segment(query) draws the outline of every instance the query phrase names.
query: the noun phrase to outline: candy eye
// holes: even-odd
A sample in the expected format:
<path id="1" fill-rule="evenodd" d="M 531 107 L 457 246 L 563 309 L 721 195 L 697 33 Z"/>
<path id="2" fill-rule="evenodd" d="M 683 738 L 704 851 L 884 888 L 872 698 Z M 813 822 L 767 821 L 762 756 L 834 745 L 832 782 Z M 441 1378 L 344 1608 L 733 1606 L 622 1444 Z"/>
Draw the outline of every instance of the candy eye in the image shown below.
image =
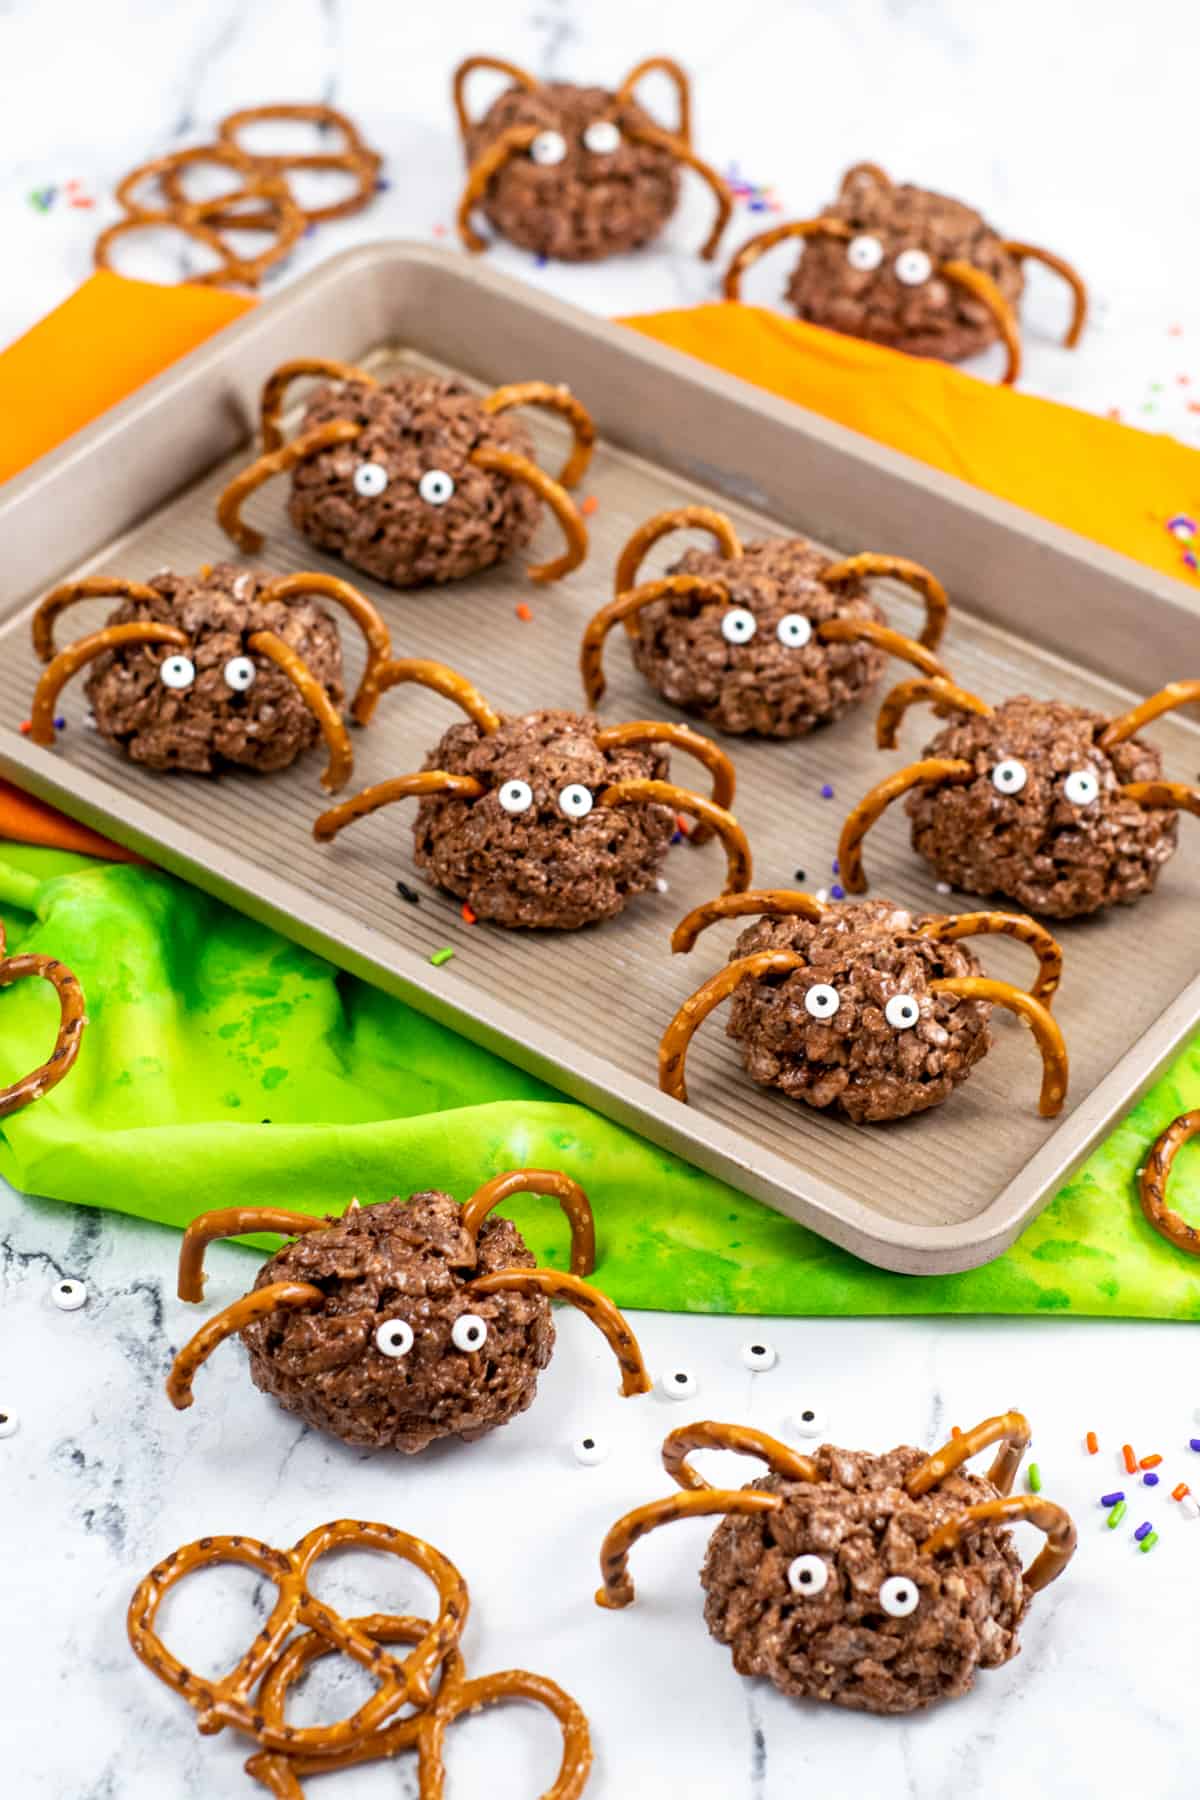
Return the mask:
<path id="1" fill-rule="evenodd" d="M 787 1580 L 792 1593 L 802 1597 L 813 1597 L 823 1592 L 828 1583 L 829 1573 L 827 1565 L 821 1557 L 813 1554 L 804 1554 L 793 1559 L 787 1568 Z"/>
<path id="2" fill-rule="evenodd" d="M 159 678 L 163 685 L 172 690 L 179 691 L 185 690 L 193 684 L 196 673 L 194 664 L 188 657 L 181 655 L 173 655 L 164 659 L 159 668 Z"/>
<path id="3" fill-rule="evenodd" d="M 15 1435 L 19 1429 L 20 1424 L 19 1415 L 10 1410 L 0 1409 L 0 1439 L 4 1439 Z"/>
<path id="4" fill-rule="evenodd" d="M 1024 765 L 1017 759 L 1006 759 L 994 767 L 991 776 L 992 784 L 1001 795 L 1013 796 L 1021 792 L 1027 784 L 1028 773 Z"/>
<path id="5" fill-rule="evenodd" d="M 521 814 L 529 810 L 533 804 L 533 791 L 527 782 L 513 779 L 504 783 L 498 792 L 497 798 L 501 807 L 510 814 Z"/>
<path id="6" fill-rule="evenodd" d="M 687 1369 L 678 1368 L 669 1370 L 660 1377 L 660 1391 L 669 1398 L 682 1401 L 693 1398 L 698 1393 L 698 1383 L 696 1377 Z"/>
<path id="7" fill-rule="evenodd" d="M 914 1582 L 905 1577 L 893 1576 L 883 1582 L 879 1591 L 879 1600 L 883 1611 L 892 1617 L 901 1618 L 911 1615 L 919 1604 L 919 1590 Z"/>
<path id="8" fill-rule="evenodd" d="M 540 166 L 552 166 L 561 163 L 567 155 L 567 145 L 563 136 L 556 131 L 547 130 L 538 134 L 531 143 L 529 153 L 533 161 Z"/>
<path id="9" fill-rule="evenodd" d="M 909 1030 L 918 1023 L 920 1015 L 919 1004 L 913 996 L 906 994 L 896 994 L 889 999 L 884 1008 L 885 1020 L 897 1031 Z"/>
<path id="10" fill-rule="evenodd" d="M 1094 772 L 1088 769 L 1072 770 L 1064 784 L 1064 794 L 1067 800 L 1075 805 L 1084 806 L 1091 804 L 1097 799 L 1100 791 L 1098 780 Z"/>
<path id="11" fill-rule="evenodd" d="M 621 132 L 614 122 L 606 120 L 597 120 L 586 127 L 582 135 L 585 147 L 595 155 L 611 155 L 619 149 L 621 142 Z"/>
<path id="12" fill-rule="evenodd" d="M 390 1358 L 400 1358 L 408 1354 L 414 1344 L 414 1333 L 407 1321 L 398 1318 L 385 1321 L 378 1328 L 375 1334 L 375 1344 L 381 1353 Z"/>
<path id="13" fill-rule="evenodd" d="M 851 267 L 860 272 L 870 272 L 879 267 L 884 257 L 884 249 L 880 240 L 870 235 L 859 235 L 851 239 L 847 247 L 847 259 Z"/>
<path id="14" fill-rule="evenodd" d="M 486 1341 L 488 1334 L 488 1324 L 477 1315 L 466 1313 L 456 1318 L 451 1333 L 451 1339 L 456 1348 L 464 1352 L 474 1352 L 480 1350 Z"/>
<path id="15" fill-rule="evenodd" d="M 591 812 L 594 803 L 591 791 L 583 783 L 572 783 L 560 791 L 557 797 L 559 808 L 568 818 L 579 819 L 585 817 Z"/>
<path id="16" fill-rule="evenodd" d="M 829 984 L 819 983 L 810 987 L 805 994 L 804 1002 L 806 1011 L 814 1018 L 821 1021 L 831 1019 L 840 1009 L 840 997 L 836 989 Z"/>
<path id="17" fill-rule="evenodd" d="M 56 1306 L 63 1311 L 77 1311 L 86 1304 L 88 1297 L 88 1289 L 82 1281 L 67 1279 L 56 1283 L 52 1291 L 52 1297 Z"/>
<path id="18" fill-rule="evenodd" d="M 755 636 L 757 629 L 757 622 L 753 614 L 745 608 L 733 607 L 726 611 L 721 620 L 721 633 L 725 640 L 732 645 L 743 645 Z"/>
<path id="19" fill-rule="evenodd" d="M 435 469 L 424 472 L 418 484 L 419 496 L 430 505 L 439 506 L 446 504 L 455 493 L 455 484 L 451 476 L 442 470 Z"/>
<path id="20" fill-rule="evenodd" d="M 790 613 L 781 618 L 776 628 L 776 635 L 779 642 L 787 648 L 801 648 L 807 645 L 812 637 L 812 624 L 804 614 Z"/>
<path id="21" fill-rule="evenodd" d="M 918 286 L 923 284 L 930 278 L 933 268 L 932 262 L 927 253 L 919 249 L 908 249 L 896 257 L 894 264 L 894 271 L 898 280 L 908 286 Z"/>
<path id="22" fill-rule="evenodd" d="M 590 1433 L 574 1440 L 572 1447 L 573 1453 L 577 1461 L 584 1466 L 596 1466 L 608 1457 L 608 1447 L 606 1442 L 594 1434 Z"/>
<path id="23" fill-rule="evenodd" d="M 824 1433 L 826 1426 L 825 1413 L 815 1406 L 806 1406 L 789 1415 L 788 1423 L 795 1435 L 804 1438 L 818 1438 Z"/>
<path id="24" fill-rule="evenodd" d="M 257 674 L 256 664 L 248 657 L 243 656 L 230 659 L 224 666 L 223 677 L 227 686 L 237 692 L 245 692 L 253 685 Z"/>
<path id="25" fill-rule="evenodd" d="M 356 492 L 364 498 L 374 498 L 382 494 L 389 485 L 389 479 L 386 469 L 380 464 L 372 462 L 364 462 L 357 467 L 353 476 L 353 485 Z"/>
<path id="26" fill-rule="evenodd" d="M 742 1345 L 741 1358 L 745 1367 L 753 1372 L 765 1372 L 773 1368 L 777 1361 L 777 1353 L 773 1346 L 759 1341 L 750 1341 Z"/>

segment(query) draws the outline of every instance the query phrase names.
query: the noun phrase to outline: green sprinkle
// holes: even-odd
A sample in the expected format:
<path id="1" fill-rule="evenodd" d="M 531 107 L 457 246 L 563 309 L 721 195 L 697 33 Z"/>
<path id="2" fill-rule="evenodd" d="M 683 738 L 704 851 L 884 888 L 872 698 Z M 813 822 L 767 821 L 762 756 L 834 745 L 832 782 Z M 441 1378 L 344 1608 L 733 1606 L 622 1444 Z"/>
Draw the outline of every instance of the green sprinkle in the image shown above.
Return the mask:
<path id="1" fill-rule="evenodd" d="M 1126 1501 L 1120 1500 L 1112 1507 L 1108 1515 L 1107 1523 L 1110 1530 L 1115 1530 L 1125 1515 L 1127 1508 Z"/>
<path id="2" fill-rule="evenodd" d="M 1039 1465 L 1035 1463 L 1030 1463 L 1027 1473 L 1028 1485 L 1031 1492 L 1038 1493 L 1042 1491 L 1042 1479 Z"/>
<path id="3" fill-rule="evenodd" d="M 1159 1535 L 1155 1532 L 1151 1532 L 1141 1541 L 1140 1548 L 1143 1553 L 1147 1553 L 1156 1545 L 1159 1540 Z"/>
<path id="4" fill-rule="evenodd" d="M 455 951 L 450 947 L 443 947 L 436 951 L 429 959 L 433 966 L 442 966 L 454 957 Z"/>

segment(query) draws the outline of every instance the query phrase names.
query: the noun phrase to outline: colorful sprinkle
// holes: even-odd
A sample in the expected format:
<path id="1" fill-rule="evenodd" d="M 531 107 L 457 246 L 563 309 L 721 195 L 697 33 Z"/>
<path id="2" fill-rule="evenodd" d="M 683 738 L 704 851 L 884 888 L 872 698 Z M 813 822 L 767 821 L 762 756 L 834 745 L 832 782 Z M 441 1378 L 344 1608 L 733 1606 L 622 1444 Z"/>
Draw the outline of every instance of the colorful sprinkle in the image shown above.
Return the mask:
<path id="1" fill-rule="evenodd" d="M 63 717 L 54 718 L 53 724 L 57 730 L 63 730 L 66 728 L 67 720 Z"/>
<path id="2" fill-rule="evenodd" d="M 455 951 L 450 947 L 443 947 L 431 955 L 429 960 L 432 965 L 438 967 L 442 966 L 454 957 Z"/>
<path id="3" fill-rule="evenodd" d="M 676 813 L 676 829 L 685 837 L 690 836 L 692 828 L 691 822 L 685 815 Z"/>
<path id="4" fill-rule="evenodd" d="M 445 236 L 447 232 L 447 228 L 445 224 L 439 221 L 434 224 L 432 228 L 432 232 L 434 237 L 440 238 Z"/>
<path id="5" fill-rule="evenodd" d="M 801 868 L 797 868 L 794 872 L 794 879 L 799 882 L 803 882 L 806 878 L 806 871 Z"/>
<path id="6" fill-rule="evenodd" d="M 835 882 L 830 889 L 830 895 L 833 900 L 840 901 L 846 898 L 845 889 L 839 884 Z"/>
<path id="7" fill-rule="evenodd" d="M 474 925 L 478 922 L 477 915 L 468 902 L 464 902 L 461 909 L 461 916 L 464 922 L 468 925 Z"/>
<path id="8" fill-rule="evenodd" d="M 1190 1490 L 1187 1483 L 1181 1482 L 1172 1491 L 1171 1497 L 1173 1501 L 1179 1501 L 1189 1494 Z"/>
<path id="9" fill-rule="evenodd" d="M 1200 1517 L 1200 1504 L 1195 1497 L 1189 1494 L 1180 1503 L 1181 1512 L 1186 1519 L 1193 1521 Z"/>
<path id="10" fill-rule="evenodd" d="M 1129 1444 L 1125 1444 L 1122 1448 L 1122 1455 L 1126 1471 L 1131 1474 L 1136 1473 L 1137 1469 L 1137 1459 L 1133 1450 Z"/>
<path id="11" fill-rule="evenodd" d="M 1160 1454 L 1156 1453 L 1140 1458 L 1139 1467 L 1143 1470 L 1147 1470 L 1155 1468 L 1161 1464 L 1163 1459 Z"/>
<path id="12" fill-rule="evenodd" d="M 25 720 L 20 723 L 19 729 L 21 734 L 27 735 L 31 732 L 32 726 L 30 720 Z"/>
<path id="13" fill-rule="evenodd" d="M 834 798 L 834 791 L 833 786 L 827 783 L 822 786 L 820 791 L 822 799 L 831 800 Z"/>
<path id="14" fill-rule="evenodd" d="M 1147 1553 L 1152 1550 L 1159 1540 L 1159 1534 L 1152 1530 L 1140 1541 L 1140 1549 L 1142 1553 Z"/>
<path id="15" fill-rule="evenodd" d="M 1125 1500 L 1125 1496 L 1123 1492 L 1118 1490 L 1101 1497 L 1101 1504 L 1106 1508 L 1111 1507 Z"/>
<path id="16" fill-rule="evenodd" d="M 531 622 L 534 616 L 532 610 L 526 602 L 516 604 L 515 611 L 516 616 L 523 622 Z"/>
<path id="17" fill-rule="evenodd" d="M 598 498 L 594 495 L 588 495 L 580 502 L 580 512 L 585 516 L 590 517 L 594 515 L 598 509 L 599 503 Z"/>
<path id="18" fill-rule="evenodd" d="M 1097 1435 L 1094 1431 L 1089 1431 L 1086 1435 L 1085 1440 L 1085 1444 L 1088 1454 L 1095 1455 L 1098 1451 L 1099 1446 Z"/>
<path id="19" fill-rule="evenodd" d="M 420 900 L 420 894 L 401 880 L 396 880 L 396 889 L 401 898 L 410 904 L 418 904 Z"/>
<path id="20" fill-rule="evenodd" d="M 1115 1503 L 1109 1513 L 1107 1522 L 1109 1530 L 1115 1530 L 1125 1515 L 1127 1509 L 1125 1500 L 1121 1499 Z"/>
<path id="21" fill-rule="evenodd" d="M 1152 1472 L 1147 1472 L 1142 1478 L 1144 1487 L 1156 1487 L 1159 1483 L 1159 1479 L 1158 1475 Z"/>
<path id="22" fill-rule="evenodd" d="M 1135 1530 L 1134 1535 L 1135 1540 L 1140 1542 L 1151 1534 L 1153 1529 L 1151 1521 L 1145 1521 Z"/>
<path id="23" fill-rule="evenodd" d="M 1195 1452 L 1200 1452 L 1200 1438 L 1194 1437 L 1190 1439 L 1190 1449 Z"/>
<path id="24" fill-rule="evenodd" d="M 34 209 L 44 213 L 49 210 L 57 190 L 51 186 L 41 189 L 35 189 L 28 196 L 29 203 Z"/>
<path id="25" fill-rule="evenodd" d="M 1028 1485 L 1031 1492 L 1038 1493 L 1042 1491 L 1042 1480 L 1040 1468 L 1037 1463 L 1030 1463 L 1027 1474 Z"/>

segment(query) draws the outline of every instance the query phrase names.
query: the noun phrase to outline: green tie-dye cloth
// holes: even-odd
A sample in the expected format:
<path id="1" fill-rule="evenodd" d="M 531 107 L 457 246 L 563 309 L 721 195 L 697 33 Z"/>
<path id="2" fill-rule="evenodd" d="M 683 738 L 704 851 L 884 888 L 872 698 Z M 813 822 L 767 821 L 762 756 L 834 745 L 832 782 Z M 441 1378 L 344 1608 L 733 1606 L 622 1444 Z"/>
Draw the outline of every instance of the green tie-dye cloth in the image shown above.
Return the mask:
<path id="1" fill-rule="evenodd" d="M 1174 1318 L 1200 1317 L 1200 1268 L 1149 1230 L 1137 1203 L 1135 1173 L 1149 1142 L 1177 1113 L 1200 1104 L 1200 1042 L 1194 1043 L 1011 1250 L 983 1269 L 923 1279 L 883 1273 L 576 1103 L 377 990 L 161 872 L 93 862 L 59 852 L 5 845 L 0 860 L 0 905 L 13 947 L 57 955 L 82 979 L 90 1022 L 76 1068 L 52 1094 L 0 1124 L 0 1174 L 23 1192 L 120 1210 L 179 1227 L 206 1207 L 259 1204 L 339 1213 L 354 1194 L 366 1202 L 437 1187 L 463 1198 L 491 1174 L 517 1166 L 560 1166 L 585 1185 L 598 1217 L 600 1285 L 624 1307 L 682 1311 L 812 1315 L 1041 1312 Z M 0 992 L 0 1085 L 41 1063 L 53 1038 L 58 1003 L 46 983 L 22 981 Z M 556 1208 L 525 1199 L 509 1209 L 542 1262 L 566 1262 L 566 1235 Z M 1171 1186 L 1174 1204 L 1200 1213 L 1200 1145 L 1182 1152 Z"/>

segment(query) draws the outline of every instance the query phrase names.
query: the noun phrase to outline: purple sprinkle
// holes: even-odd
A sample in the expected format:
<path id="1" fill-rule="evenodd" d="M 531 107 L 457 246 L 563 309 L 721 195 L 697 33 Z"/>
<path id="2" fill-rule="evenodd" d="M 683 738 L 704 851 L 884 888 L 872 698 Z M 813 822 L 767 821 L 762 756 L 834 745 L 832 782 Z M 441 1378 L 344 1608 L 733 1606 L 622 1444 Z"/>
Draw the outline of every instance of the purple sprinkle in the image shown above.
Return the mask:
<path id="1" fill-rule="evenodd" d="M 672 846 L 676 845 L 684 841 L 684 833 L 677 829 L 670 841 Z"/>
<path id="2" fill-rule="evenodd" d="M 834 789 L 830 784 L 826 783 L 822 787 L 820 791 L 822 799 L 831 800 L 834 796 Z"/>
<path id="3" fill-rule="evenodd" d="M 1143 1483 L 1148 1487 L 1153 1487 L 1159 1485 L 1159 1478 L 1157 1474 L 1151 1471 L 1144 1474 L 1143 1479 Z"/>
<path id="4" fill-rule="evenodd" d="M 376 192 L 385 192 L 389 191 L 392 185 L 390 181 L 381 177 L 376 180 Z"/>
<path id="5" fill-rule="evenodd" d="M 1152 1522 L 1146 1521 L 1139 1526 L 1133 1534 L 1136 1541 L 1140 1542 L 1149 1535 L 1152 1529 Z"/>
<path id="6" fill-rule="evenodd" d="M 1101 1505 L 1107 1508 L 1111 1507 L 1125 1499 L 1125 1494 L 1121 1491 L 1115 1491 L 1101 1497 Z"/>
<path id="7" fill-rule="evenodd" d="M 766 202 L 760 199 L 754 199 L 749 202 L 748 210 L 752 212 L 760 213 L 767 210 Z"/>
<path id="8" fill-rule="evenodd" d="M 1193 552 L 1185 549 L 1182 559 L 1185 565 L 1190 568 L 1195 569 L 1199 566 L 1196 557 Z"/>
<path id="9" fill-rule="evenodd" d="M 832 872 L 836 877 L 840 872 L 840 866 L 839 859 L 834 858 L 832 864 Z"/>
<path id="10" fill-rule="evenodd" d="M 543 268 L 547 266 L 549 261 L 548 257 L 543 254 L 538 254 L 535 259 L 535 266 L 539 268 Z"/>
<path id="11" fill-rule="evenodd" d="M 845 899 L 845 889 L 839 884 L 836 883 L 831 886 L 830 893 L 831 898 L 838 901 Z"/>
<path id="12" fill-rule="evenodd" d="M 1195 1452 L 1200 1452 L 1200 1438 L 1192 1438 L 1190 1441 L 1190 1449 Z"/>
<path id="13" fill-rule="evenodd" d="M 66 721 L 65 717 L 58 717 L 53 720 L 55 729 L 62 730 L 66 728 Z"/>

